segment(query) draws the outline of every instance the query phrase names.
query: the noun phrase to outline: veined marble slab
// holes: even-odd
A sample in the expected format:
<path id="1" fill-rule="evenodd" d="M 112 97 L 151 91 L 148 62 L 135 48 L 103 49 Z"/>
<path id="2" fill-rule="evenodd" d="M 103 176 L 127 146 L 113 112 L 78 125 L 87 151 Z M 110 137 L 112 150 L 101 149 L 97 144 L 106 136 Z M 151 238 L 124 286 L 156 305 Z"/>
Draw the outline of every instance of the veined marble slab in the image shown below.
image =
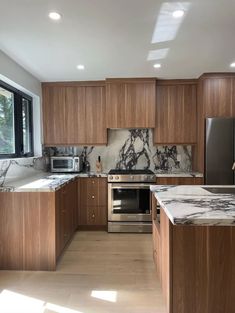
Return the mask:
<path id="1" fill-rule="evenodd" d="M 0 192 L 51 192 L 55 191 L 59 189 L 66 184 L 72 181 L 78 177 L 107 177 L 107 173 L 102 173 L 100 174 L 91 172 L 89 173 L 64 174 L 45 174 L 45 172 L 41 172 L 43 173 L 30 177 L 24 178 L 25 179 L 14 181 L 16 182 L 11 182 L 11 185 L 7 185 L 0 187 Z"/>
<path id="2" fill-rule="evenodd" d="M 156 177 L 199 177 L 199 178 L 203 177 L 203 174 L 198 172 L 157 172 L 155 173 Z"/>
<path id="3" fill-rule="evenodd" d="M 235 186 L 168 186 L 152 185 L 150 188 L 160 205 L 164 210 L 168 217 L 174 225 L 203 225 L 210 226 L 214 225 L 227 226 L 235 226 L 235 194 L 214 194 L 202 188 L 202 187 L 235 188 Z"/>

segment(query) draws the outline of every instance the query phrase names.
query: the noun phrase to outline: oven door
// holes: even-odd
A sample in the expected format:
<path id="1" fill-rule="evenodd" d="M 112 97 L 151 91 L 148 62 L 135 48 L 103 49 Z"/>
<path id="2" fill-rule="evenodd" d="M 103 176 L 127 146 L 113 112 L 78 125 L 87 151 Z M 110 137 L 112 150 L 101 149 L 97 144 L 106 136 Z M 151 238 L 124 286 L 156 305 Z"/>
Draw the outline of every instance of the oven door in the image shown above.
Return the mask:
<path id="1" fill-rule="evenodd" d="M 108 183 L 108 221 L 128 221 L 132 222 L 137 221 L 151 221 L 151 199 L 150 184 L 138 183 L 124 183 L 120 184 L 116 183 Z"/>

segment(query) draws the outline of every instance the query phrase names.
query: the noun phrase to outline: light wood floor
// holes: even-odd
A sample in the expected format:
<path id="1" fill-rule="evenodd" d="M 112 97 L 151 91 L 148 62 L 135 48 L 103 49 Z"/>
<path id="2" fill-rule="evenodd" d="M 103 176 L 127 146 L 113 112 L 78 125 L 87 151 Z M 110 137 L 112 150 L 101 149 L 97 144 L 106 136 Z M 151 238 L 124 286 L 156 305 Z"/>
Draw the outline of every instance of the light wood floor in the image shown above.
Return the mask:
<path id="1" fill-rule="evenodd" d="M 7 313 L 166 313 L 159 284 L 152 259 L 152 249 L 151 234 L 110 234 L 103 232 L 77 232 L 73 240 L 67 249 L 59 264 L 56 272 L 32 272 L 0 271 L 0 313 Z"/>

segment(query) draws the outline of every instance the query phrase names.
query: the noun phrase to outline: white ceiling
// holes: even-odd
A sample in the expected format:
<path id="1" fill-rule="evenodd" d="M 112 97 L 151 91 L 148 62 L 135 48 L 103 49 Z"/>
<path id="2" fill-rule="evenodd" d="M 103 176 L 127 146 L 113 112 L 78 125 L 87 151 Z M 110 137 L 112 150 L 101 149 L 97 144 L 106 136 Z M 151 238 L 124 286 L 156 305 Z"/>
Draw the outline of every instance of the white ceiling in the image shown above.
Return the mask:
<path id="1" fill-rule="evenodd" d="M 173 78 L 194 78 L 200 76 L 203 72 L 232 71 L 229 64 L 235 60 L 235 42 L 234 38 L 235 22 L 235 0 L 195 0 L 182 2 L 153 0 L 0 0 L 0 49 L 42 81 L 81 80 L 94 80 L 112 77 L 150 77 Z M 186 12 L 181 24 L 172 18 L 171 11 L 182 6 Z M 62 15 L 61 22 L 52 22 L 48 17 L 49 11 L 59 11 Z M 79 72 L 76 68 L 76 64 L 85 64 L 85 70 Z M 162 67 L 158 69 L 153 68 L 153 63 L 161 63 Z"/>

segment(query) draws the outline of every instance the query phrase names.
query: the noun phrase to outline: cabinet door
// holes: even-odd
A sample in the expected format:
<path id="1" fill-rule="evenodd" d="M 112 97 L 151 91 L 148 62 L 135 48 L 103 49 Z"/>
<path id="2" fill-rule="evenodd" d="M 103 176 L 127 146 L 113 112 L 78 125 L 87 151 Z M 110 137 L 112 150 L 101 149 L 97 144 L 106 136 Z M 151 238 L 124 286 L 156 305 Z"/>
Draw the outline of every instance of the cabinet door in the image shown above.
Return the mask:
<path id="1" fill-rule="evenodd" d="M 125 84 L 121 82 L 114 82 L 116 83 L 107 82 L 106 85 L 106 127 L 109 128 L 124 128 L 126 123 L 124 119 L 125 103 Z"/>
<path id="2" fill-rule="evenodd" d="M 67 144 L 66 126 L 65 113 L 66 115 L 65 94 L 66 89 L 60 86 L 44 86 L 42 90 L 43 92 L 43 99 L 42 103 L 43 115 L 43 123 L 44 145 Z"/>
<path id="3" fill-rule="evenodd" d="M 86 87 L 86 94 L 85 98 L 86 108 L 86 144 L 107 144 L 107 131 L 105 123 L 105 87 L 102 86 L 98 87 L 91 86 L 93 87 Z"/>
<path id="4" fill-rule="evenodd" d="M 153 243 L 153 256 L 157 271 L 158 277 L 160 280 L 161 282 L 161 254 L 160 237 L 160 230 L 157 226 L 154 220 L 152 225 L 153 233 L 152 231 Z"/>
<path id="5" fill-rule="evenodd" d="M 125 85 L 126 90 L 124 118 L 125 118 L 125 127 L 153 128 L 155 127 L 155 81 L 151 83 L 131 83 Z"/>
<path id="6" fill-rule="evenodd" d="M 86 225 L 103 226 L 107 225 L 107 178 L 79 178 L 79 185 L 78 196 L 80 204 L 79 205 L 79 214 L 78 212 L 79 225 L 85 226 Z"/>
<path id="7" fill-rule="evenodd" d="M 114 80 L 110 79 L 112 80 L 107 80 L 106 89 L 106 124 L 107 128 L 129 128 L 133 127 L 138 128 L 155 128 L 155 79 L 143 80 L 130 79 L 128 80 L 122 79 L 118 80 Z"/>
<path id="8" fill-rule="evenodd" d="M 216 78 L 210 77 L 212 78 L 207 78 L 203 80 L 203 85 L 202 89 L 203 95 L 202 94 L 203 100 L 205 114 L 205 117 L 233 117 L 235 102 L 233 106 L 232 100 L 233 78 L 227 77 Z"/>
<path id="9" fill-rule="evenodd" d="M 86 143 L 86 136 L 87 132 L 86 130 L 87 126 L 86 121 L 85 92 L 85 87 L 65 87 L 65 104 L 66 104 L 64 117 L 66 128 L 65 127 L 66 140 L 66 144 L 82 144 Z"/>
<path id="10" fill-rule="evenodd" d="M 158 177 L 157 180 L 157 185 L 201 185 L 205 182 L 204 181 L 203 177 Z"/>
<path id="11" fill-rule="evenodd" d="M 157 86 L 156 95 L 156 125 L 154 131 L 154 143 L 159 144 L 191 144 L 196 143 L 196 126 L 197 118 L 196 95 L 197 89 L 196 84 L 177 84 L 175 85 L 161 85 Z"/>
<path id="12" fill-rule="evenodd" d="M 87 207 L 87 225 L 94 225 L 105 226 L 107 223 L 107 211 L 106 207 L 102 206 L 97 206 L 95 207 Z"/>

